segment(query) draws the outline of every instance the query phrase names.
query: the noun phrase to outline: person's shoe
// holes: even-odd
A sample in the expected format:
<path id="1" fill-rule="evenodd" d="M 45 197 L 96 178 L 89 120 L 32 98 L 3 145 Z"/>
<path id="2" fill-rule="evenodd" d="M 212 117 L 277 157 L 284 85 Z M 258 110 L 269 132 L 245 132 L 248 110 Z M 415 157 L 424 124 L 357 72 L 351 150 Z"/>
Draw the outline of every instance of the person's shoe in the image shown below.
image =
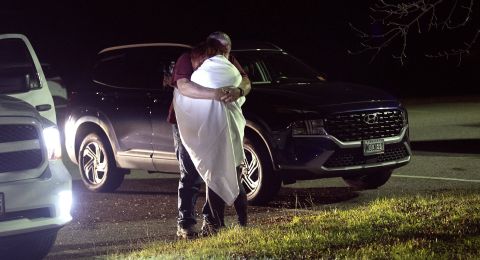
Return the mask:
<path id="1" fill-rule="evenodd" d="M 246 227 L 247 226 L 248 218 L 246 214 L 240 214 L 239 216 L 238 214 L 237 221 L 238 221 L 238 225 L 242 227 Z"/>
<path id="2" fill-rule="evenodd" d="M 201 228 L 200 235 L 200 236 L 205 237 L 211 236 L 217 233 L 218 231 L 218 227 L 204 220 Z"/>
<path id="3" fill-rule="evenodd" d="M 186 227 L 177 226 L 177 233 L 176 233 L 179 238 L 187 239 L 191 239 L 196 237 L 198 235 L 196 231 L 194 230 L 193 225 L 192 226 Z"/>

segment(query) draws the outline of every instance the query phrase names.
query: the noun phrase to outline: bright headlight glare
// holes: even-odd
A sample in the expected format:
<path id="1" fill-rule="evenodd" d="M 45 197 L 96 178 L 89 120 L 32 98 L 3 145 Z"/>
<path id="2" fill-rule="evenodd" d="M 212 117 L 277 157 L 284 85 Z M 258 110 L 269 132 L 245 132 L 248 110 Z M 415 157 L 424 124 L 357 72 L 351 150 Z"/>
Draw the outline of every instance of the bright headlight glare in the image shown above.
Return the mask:
<path id="1" fill-rule="evenodd" d="M 58 203 L 57 208 L 59 217 L 69 220 L 72 218 L 71 215 L 71 211 L 73 200 L 71 191 L 66 191 L 66 190 L 58 193 Z"/>
<path id="2" fill-rule="evenodd" d="M 61 146 L 60 135 L 59 130 L 55 127 L 48 127 L 43 130 L 43 135 L 45 143 L 47 147 L 48 159 L 51 160 L 61 159 Z"/>
<path id="3" fill-rule="evenodd" d="M 322 119 L 319 119 L 315 120 L 309 120 L 297 121 L 292 124 L 292 135 L 295 136 L 316 135 L 326 135 L 326 133 L 324 127 L 324 123 Z"/>

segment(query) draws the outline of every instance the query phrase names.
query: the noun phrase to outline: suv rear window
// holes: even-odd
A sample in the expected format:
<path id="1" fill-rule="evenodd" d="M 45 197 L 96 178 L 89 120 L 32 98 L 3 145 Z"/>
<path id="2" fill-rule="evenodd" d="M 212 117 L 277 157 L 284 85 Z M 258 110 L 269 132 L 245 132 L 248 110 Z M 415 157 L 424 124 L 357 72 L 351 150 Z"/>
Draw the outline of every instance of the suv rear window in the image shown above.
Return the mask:
<path id="1" fill-rule="evenodd" d="M 23 40 L 15 38 L 10 39 L 4 39 L 0 40 L 0 93 L 5 94 L 10 94 L 14 93 L 25 92 L 29 90 L 29 86 L 32 88 L 31 81 L 37 78 L 35 67 L 29 51 Z"/>

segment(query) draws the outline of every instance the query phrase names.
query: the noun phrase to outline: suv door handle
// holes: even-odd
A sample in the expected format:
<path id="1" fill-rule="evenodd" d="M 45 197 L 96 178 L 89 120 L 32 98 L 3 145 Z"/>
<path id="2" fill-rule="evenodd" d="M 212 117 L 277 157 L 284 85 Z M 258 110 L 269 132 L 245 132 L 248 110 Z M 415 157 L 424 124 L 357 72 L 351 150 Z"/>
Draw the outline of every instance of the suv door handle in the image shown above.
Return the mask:
<path id="1" fill-rule="evenodd" d="M 43 105 L 38 105 L 35 107 L 37 111 L 47 111 L 51 109 L 53 107 L 49 104 L 41 104 Z"/>

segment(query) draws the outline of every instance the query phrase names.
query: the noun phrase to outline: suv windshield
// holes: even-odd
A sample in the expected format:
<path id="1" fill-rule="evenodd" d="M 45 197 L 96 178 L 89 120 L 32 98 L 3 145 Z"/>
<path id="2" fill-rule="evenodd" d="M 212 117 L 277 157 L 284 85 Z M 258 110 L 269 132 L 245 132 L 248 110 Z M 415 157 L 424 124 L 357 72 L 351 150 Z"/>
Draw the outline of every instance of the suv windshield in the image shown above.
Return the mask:
<path id="1" fill-rule="evenodd" d="M 318 77 L 320 74 L 313 69 L 296 58 L 284 52 L 278 51 L 233 51 L 236 58 L 237 58 L 252 82 L 253 83 L 267 83 L 274 82 L 278 83 L 299 82 L 314 82 L 321 81 Z"/>
<path id="2" fill-rule="evenodd" d="M 28 91 L 36 77 L 36 70 L 33 61 L 25 44 L 21 39 L 15 38 L 5 39 L 0 40 L 0 93 L 5 94 L 10 94 Z"/>

